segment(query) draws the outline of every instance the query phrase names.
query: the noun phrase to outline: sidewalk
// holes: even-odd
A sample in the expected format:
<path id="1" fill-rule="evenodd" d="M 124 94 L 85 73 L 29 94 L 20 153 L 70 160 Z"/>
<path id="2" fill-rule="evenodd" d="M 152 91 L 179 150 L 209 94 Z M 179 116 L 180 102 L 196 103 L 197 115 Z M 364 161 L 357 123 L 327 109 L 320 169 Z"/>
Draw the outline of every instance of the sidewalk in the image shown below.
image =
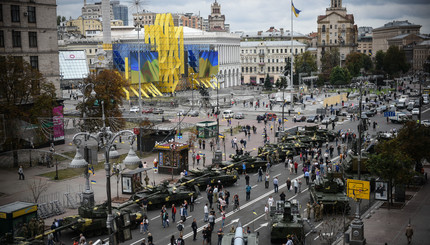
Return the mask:
<path id="1" fill-rule="evenodd" d="M 409 222 L 411 223 L 414 233 L 411 244 L 423 245 L 424 244 L 429 244 L 430 234 L 430 227 L 429 223 L 430 217 L 430 186 L 428 182 L 417 192 L 411 192 L 407 191 L 406 194 L 413 195 L 412 199 L 407 201 L 405 205 L 402 209 L 394 209 L 378 208 L 371 211 L 371 216 L 367 218 L 363 218 L 364 226 L 364 235 L 366 239 L 366 244 L 373 245 L 380 245 L 389 244 L 387 245 L 407 244 L 407 240 L 405 234 L 406 228 Z M 335 244 L 344 244 L 342 239 Z M 351 230 L 346 231 L 351 235 Z"/>

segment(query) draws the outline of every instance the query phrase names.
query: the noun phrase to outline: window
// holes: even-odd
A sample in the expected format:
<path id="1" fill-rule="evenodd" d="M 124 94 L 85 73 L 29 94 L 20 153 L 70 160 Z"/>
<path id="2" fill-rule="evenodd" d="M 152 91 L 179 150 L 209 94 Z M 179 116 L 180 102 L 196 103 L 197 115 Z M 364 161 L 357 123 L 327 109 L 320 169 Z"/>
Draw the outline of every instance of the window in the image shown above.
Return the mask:
<path id="1" fill-rule="evenodd" d="M 248 67 L 246 67 L 246 73 L 248 73 Z"/>
<path id="2" fill-rule="evenodd" d="M 12 22 L 20 22 L 20 10 L 18 5 L 11 5 L 11 18 Z"/>
<path id="3" fill-rule="evenodd" d="M 322 25 L 322 31 L 323 33 L 327 30 L 326 29 L 325 25 Z"/>
<path id="4" fill-rule="evenodd" d="M 256 67 L 254 67 L 254 72 L 256 72 Z"/>
<path id="5" fill-rule="evenodd" d="M 38 56 L 30 56 L 30 64 L 33 69 L 37 69 L 37 70 L 39 69 Z"/>
<path id="6" fill-rule="evenodd" d="M 2 4 L 0 4 L 0 21 L 3 21 L 3 15 Z"/>
<path id="7" fill-rule="evenodd" d="M 296 55 L 298 53 L 298 49 L 296 47 L 295 52 Z"/>
<path id="8" fill-rule="evenodd" d="M 337 25 L 335 25 L 335 29 L 337 29 Z"/>
<path id="9" fill-rule="evenodd" d="M 12 41 L 13 47 L 21 47 L 21 32 L 19 31 L 12 31 Z"/>
<path id="10" fill-rule="evenodd" d="M 256 54 L 256 49 L 254 49 L 254 54 Z"/>
<path id="11" fill-rule="evenodd" d="M 242 67 L 242 73 L 244 73 L 244 67 Z"/>
<path id="12" fill-rule="evenodd" d="M 276 72 L 279 72 L 279 67 L 276 67 Z"/>
<path id="13" fill-rule="evenodd" d="M 268 53 L 270 53 L 270 49 L 268 49 Z"/>
<path id="14" fill-rule="evenodd" d="M 285 53 L 287 53 L 287 49 L 285 49 Z"/>
<path id="15" fill-rule="evenodd" d="M 36 23 L 36 8 L 33 6 L 28 6 L 27 10 L 28 18 L 28 22 L 31 23 Z"/>
<path id="16" fill-rule="evenodd" d="M 33 48 L 37 47 L 37 32 L 28 32 L 29 40 L 29 47 L 33 47 Z"/>
<path id="17" fill-rule="evenodd" d="M 0 30 L 0 47 L 4 47 L 4 34 L 3 30 Z"/>
<path id="18" fill-rule="evenodd" d="M 275 49 L 272 49 L 272 53 L 275 53 L 274 50 Z"/>
<path id="19" fill-rule="evenodd" d="M 330 25 L 330 29 L 332 29 L 332 25 Z"/>
<path id="20" fill-rule="evenodd" d="M 280 50 L 276 49 L 276 53 L 279 53 L 279 51 Z"/>

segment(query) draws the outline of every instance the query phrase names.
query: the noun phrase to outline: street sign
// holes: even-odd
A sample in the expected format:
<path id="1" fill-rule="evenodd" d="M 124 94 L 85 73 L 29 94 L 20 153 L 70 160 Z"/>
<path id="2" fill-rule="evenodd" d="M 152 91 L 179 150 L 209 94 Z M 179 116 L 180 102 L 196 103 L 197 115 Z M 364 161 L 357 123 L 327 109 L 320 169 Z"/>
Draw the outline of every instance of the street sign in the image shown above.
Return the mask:
<path id="1" fill-rule="evenodd" d="M 395 116 L 395 112 L 393 111 L 387 111 L 385 112 L 384 113 L 384 117 L 394 117 Z"/>
<path id="2" fill-rule="evenodd" d="M 368 181 L 364 181 L 352 179 L 347 179 L 347 196 L 356 199 L 367 199 L 368 201 L 370 194 L 370 182 Z"/>

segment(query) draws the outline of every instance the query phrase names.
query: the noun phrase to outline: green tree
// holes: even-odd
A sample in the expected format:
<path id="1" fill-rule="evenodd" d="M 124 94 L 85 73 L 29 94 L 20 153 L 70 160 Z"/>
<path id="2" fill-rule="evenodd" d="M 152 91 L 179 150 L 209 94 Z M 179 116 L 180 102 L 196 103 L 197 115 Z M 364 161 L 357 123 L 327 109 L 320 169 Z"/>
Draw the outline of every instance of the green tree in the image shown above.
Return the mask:
<path id="1" fill-rule="evenodd" d="M 270 80 L 269 74 L 268 73 L 264 81 L 264 89 L 267 90 L 271 90 L 272 88 L 272 84 Z"/>
<path id="2" fill-rule="evenodd" d="M 333 85 L 344 85 L 349 83 L 350 79 L 350 75 L 348 69 L 339 67 L 340 66 L 337 66 L 332 69 L 332 73 L 330 75 L 330 83 Z"/>
<path id="3" fill-rule="evenodd" d="M 383 67 L 384 71 L 392 77 L 399 75 L 401 73 L 406 73 L 409 69 L 410 67 L 406 60 L 406 57 L 404 51 L 399 49 L 397 46 L 390 46 L 385 55 L 383 63 Z"/>
<path id="4" fill-rule="evenodd" d="M 56 104 L 55 86 L 51 83 L 46 81 L 41 73 L 37 70 L 32 68 L 29 63 L 25 61 L 22 57 L 14 57 L 10 56 L 0 59 L 0 114 L 4 115 L 6 131 L 4 135 L 6 139 L 4 145 L 6 149 L 17 150 L 23 147 L 25 143 L 23 139 L 23 134 L 21 126 L 23 122 L 34 124 L 38 124 L 40 117 L 52 117 L 52 109 Z M 18 166 L 18 156 L 16 151 L 14 151 L 14 166 Z"/>
<path id="5" fill-rule="evenodd" d="M 129 83 L 114 70 L 105 70 L 96 75 L 91 75 L 83 81 L 85 86 L 90 83 L 94 84 L 94 89 L 96 93 L 95 97 L 91 96 L 89 86 L 87 87 L 87 91 L 84 91 L 87 99 L 85 102 L 80 102 L 76 107 L 82 114 L 85 112 L 87 118 L 81 127 L 81 130 L 92 132 L 96 131 L 95 127 L 100 127 L 101 125 L 99 118 L 102 118 L 102 111 L 101 102 L 104 101 L 104 112 L 107 119 L 105 122 L 106 126 L 110 126 L 112 130 L 116 131 L 124 127 L 125 123 L 124 119 L 122 118 L 122 114 L 119 108 L 122 104 L 125 95 L 121 88 L 128 88 Z"/>
<path id="6" fill-rule="evenodd" d="M 385 141 L 379 144 L 376 148 L 376 154 L 370 155 L 367 161 L 367 167 L 372 174 L 377 176 L 388 182 L 389 182 L 389 186 L 394 186 L 400 184 L 407 184 L 410 179 L 413 175 L 413 163 L 411 159 L 400 150 L 400 145 L 398 139 L 390 139 L 392 140 Z M 392 197 L 391 187 L 389 189 L 389 196 Z M 390 198 L 390 202 L 392 202 L 392 198 Z"/>
<path id="7" fill-rule="evenodd" d="M 311 52 L 307 51 L 299 55 L 295 58 L 294 68 L 297 74 L 302 73 L 306 73 L 310 74 L 312 72 L 316 72 L 317 70 L 317 65 L 316 58 Z"/>
<path id="8" fill-rule="evenodd" d="M 324 53 L 321 58 L 321 72 L 320 79 L 323 79 L 324 81 L 328 81 L 332 72 L 333 68 L 339 65 L 340 59 L 339 49 L 335 48 L 330 50 L 329 50 Z"/>
<path id="9" fill-rule="evenodd" d="M 365 71 L 369 71 L 372 67 L 372 62 L 369 56 L 361 53 L 355 52 L 354 53 L 350 53 L 346 58 L 345 66 L 346 66 L 351 76 L 355 77 L 360 75 L 360 71 L 362 67 Z"/>
<path id="10" fill-rule="evenodd" d="M 285 76 L 289 76 L 291 72 L 291 58 L 289 57 L 286 58 L 286 63 L 284 68 L 284 72 L 283 72 Z"/>
<path id="11" fill-rule="evenodd" d="M 275 85 L 278 89 L 282 89 L 287 87 L 288 85 L 286 77 L 281 77 L 280 79 L 278 78 L 275 84 Z"/>
<path id="12" fill-rule="evenodd" d="M 385 52 L 381 50 L 380 50 L 376 53 L 375 60 L 375 69 L 378 71 L 382 71 L 384 67 Z"/>

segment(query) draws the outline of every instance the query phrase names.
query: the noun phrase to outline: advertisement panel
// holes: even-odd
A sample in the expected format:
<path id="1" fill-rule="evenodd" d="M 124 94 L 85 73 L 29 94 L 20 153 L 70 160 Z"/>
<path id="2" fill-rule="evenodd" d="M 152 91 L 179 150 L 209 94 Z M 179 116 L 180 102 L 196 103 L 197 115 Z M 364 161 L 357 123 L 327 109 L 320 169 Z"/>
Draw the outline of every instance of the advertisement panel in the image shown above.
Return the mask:
<path id="1" fill-rule="evenodd" d="M 140 52 L 140 68 L 139 70 L 138 54 L 137 52 L 130 52 L 131 84 L 139 84 L 139 71 L 141 72 L 141 82 L 152 82 L 159 81 L 159 71 L 158 52 L 153 52 L 146 51 L 144 52 Z"/>
<path id="2" fill-rule="evenodd" d="M 375 184 L 376 187 L 375 192 L 375 200 L 389 201 L 388 200 L 388 183 L 383 181 L 376 181 Z"/>
<path id="3" fill-rule="evenodd" d="M 64 140 L 65 138 L 64 129 L 64 125 L 63 106 L 58 106 L 53 108 L 53 127 L 54 141 Z"/>

